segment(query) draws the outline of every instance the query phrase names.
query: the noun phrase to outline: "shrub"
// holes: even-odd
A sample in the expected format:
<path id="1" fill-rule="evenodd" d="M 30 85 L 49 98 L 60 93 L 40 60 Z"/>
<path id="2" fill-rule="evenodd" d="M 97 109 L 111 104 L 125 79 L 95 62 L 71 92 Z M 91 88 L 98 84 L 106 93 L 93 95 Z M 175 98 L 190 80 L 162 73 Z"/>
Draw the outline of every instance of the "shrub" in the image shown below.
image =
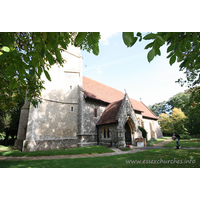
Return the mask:
<path id="1" fill-rule="evenodd" d="M 147 132 L 144 128 L 139 126 L 138 129 L 139 127 L 139 129 L 142 133 L 143 138 L 147 138 Z"/>
<path id="2" fill-rule="evenodd" d="M 191 139 L 191 136 L 187 134 L 180 134 L 180 139 Z"/>

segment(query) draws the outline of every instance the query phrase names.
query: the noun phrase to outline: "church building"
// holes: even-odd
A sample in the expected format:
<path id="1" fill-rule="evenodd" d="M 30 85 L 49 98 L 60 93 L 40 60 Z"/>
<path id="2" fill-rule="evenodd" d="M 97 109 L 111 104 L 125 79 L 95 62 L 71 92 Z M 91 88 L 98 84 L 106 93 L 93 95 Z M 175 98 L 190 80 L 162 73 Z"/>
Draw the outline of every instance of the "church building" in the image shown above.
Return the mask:
<path id="1" fill-rule="evenodd" d="M 27 100 L 21 110 L 17 139 L 15 142 L 15 146 L 23 151 L 30 151 L 65 148 L 80 147 L 98 145 L 109 145 L 112 141 L 112 145 L 120 148 L 129 145 L 135 145 L 135 138 L 142 138 L 142 134 L 138 127 L 141 126 L 148 132 L 147 139 L 163 137 L 159 126 L 157 116 L 149 110 L 147 106 L 143 103 L 130 98 L 126 92 L 125 93 L 86 77 L 82 76 L 82 57 L 80 54 L 80 49 L 71 45 L 67 50 L 61 54 L 66 61 L 65 67 L 56 66 L 52 66 L 49 72 L 51 78 L 51 82 L 46 79 L 45 75 L 41 76 L 45 82 L 44 86 L 46 89 L 42 91 L 42 94 L 40 98 L 42 102 L 35 109 Z"/>

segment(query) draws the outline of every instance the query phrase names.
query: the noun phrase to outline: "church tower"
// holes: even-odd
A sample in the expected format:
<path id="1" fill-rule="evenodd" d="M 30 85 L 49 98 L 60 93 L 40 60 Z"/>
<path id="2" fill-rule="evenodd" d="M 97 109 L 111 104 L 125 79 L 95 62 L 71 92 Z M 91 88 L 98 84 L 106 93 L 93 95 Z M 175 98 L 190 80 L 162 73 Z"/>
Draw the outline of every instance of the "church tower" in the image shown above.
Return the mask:
<path id="1" fill-rule="evenodd" d="M 56 65 L 52 66 L 49 72 L 51 78 L 51 82 L 47 80 L 44 73 L 41 78 L 46 82 L 44 84 L 45 90 L 42 91 L 41 97 L 42 103 L 40 103 L 36 109 L 32 105 L 28 106 L 28 102 L 26 102 L 22 108 L 21 112 L 19 125 L 17 139 L 15 143 L 15 146 L 22 149 L 24 151 L 32 151 L 46 149 L 52 149 L 68 147 L 76 147 L 78 142 L 77 133 L 78 135 L 78 116 L 79 108 L 80 86 L 82 86 L 82 57 L 80 54 L 80 48 L 69 46 L 67 50 L 61 53 L 66 62 L 63 67 Z"/>

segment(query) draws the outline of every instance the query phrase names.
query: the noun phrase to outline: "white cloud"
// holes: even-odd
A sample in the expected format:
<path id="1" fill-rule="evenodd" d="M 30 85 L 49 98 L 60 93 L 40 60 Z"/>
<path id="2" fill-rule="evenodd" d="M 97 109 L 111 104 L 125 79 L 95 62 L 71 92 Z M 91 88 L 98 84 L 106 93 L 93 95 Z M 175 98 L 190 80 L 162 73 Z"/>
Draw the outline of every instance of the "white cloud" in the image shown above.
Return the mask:
<path id="1" fill-rule="evenodd" d="M 100 74 L 102 73 L 102 69 L 101 71 L 100 66 L 97 70 L 97 73 Z"/>
<path id="2" fill-rule="evenodd" d="M 112 36 L 117 34 L 117 32 L 100 32 L 101 36 L 100 43 L 101 41 L 104 45 L 108 45 L 109 43 L 108 44 L 108 39 L 112 37 Z"/>

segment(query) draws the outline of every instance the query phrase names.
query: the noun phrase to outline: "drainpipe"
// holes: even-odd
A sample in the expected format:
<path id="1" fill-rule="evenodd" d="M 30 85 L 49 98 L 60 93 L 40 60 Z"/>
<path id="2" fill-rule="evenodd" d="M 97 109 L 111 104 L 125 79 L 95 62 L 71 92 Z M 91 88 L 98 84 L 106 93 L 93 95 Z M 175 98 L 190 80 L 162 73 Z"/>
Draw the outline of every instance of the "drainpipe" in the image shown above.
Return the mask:
<path id="1" fill-rule="evenodd" d="M 99 145 L 99 130 L 97 126 L 97 145 Z"/>

